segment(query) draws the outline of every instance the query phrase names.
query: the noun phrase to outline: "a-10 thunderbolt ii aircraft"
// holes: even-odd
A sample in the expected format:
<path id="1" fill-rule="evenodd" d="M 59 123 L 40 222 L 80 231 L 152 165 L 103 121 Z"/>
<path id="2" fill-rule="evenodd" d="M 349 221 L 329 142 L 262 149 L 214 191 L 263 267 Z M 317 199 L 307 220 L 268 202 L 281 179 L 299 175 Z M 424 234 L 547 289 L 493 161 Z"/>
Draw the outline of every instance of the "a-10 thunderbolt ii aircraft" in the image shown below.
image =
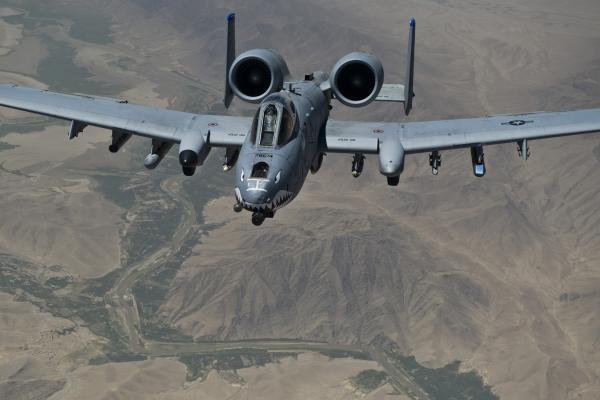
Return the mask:
<path id="1" fill-rule="evenodd" d="M 309 73 L 301 80 L 291 80 L 285 60 L 274 50 L 254 49 L 235 57 L 235 14 L 228 15 L 225 103 L 227 108 L 235 95 L 244 101 L 260 104 L 254 118 L 194 114 L 134 105 L 126 101 L 82 95 L 70 95 L 12 85 L 0 85 L 0 105 L 71 121 L 68 139 L 74 139 L 89 125 L 112 130 L 111 152 L 117 152 L 134 134 L 152 139 L 151 150 L 144 163 L 147 168 L 154 169 L 176 143 L 179 147 L 179 161 L 186 176 L 193 175 L 197 167 L 202 165 L 213 147 L 225 148 L 224 171 L 232 169 L 237 162 L 235 177 L 235 212 L 252 211 L 252 223 L 260 225 L 295 198 L 301 189 L 309 171 L 315 173 L 320 169 L 325 153 L 348 153 L 353 155 L 352 174 L 357 178 L 362 172 L 365 154 L 378 155 L 380 172 L 387 177 L 388 185 L 397 186 L 407 154 L 428 153 L 433 174 L 437 175 L 441 162 L 440 150 L 470 148 L 474 175 L 481 177 L 486 173 L 483 145 L 517 142 L 519 155 L 526 160 L 529 155 L 528 140 L 600 131 L 600 109 L 552 113 L 538 113 L 465 119 L 402 123 L 333 121 L 329 117 L 332 99 L 351 107 L 362 107 L 374 101 L 389 101 L 402 102 L 407 116 L 412 107 L 414 62 L 415 20 L 411 18 L 405 85 L 384 84 L 384 71 L 380 60 L 374 55 L 356 52 L 344 56 L 335 64 L 330 74 L 319 72 Z"/>

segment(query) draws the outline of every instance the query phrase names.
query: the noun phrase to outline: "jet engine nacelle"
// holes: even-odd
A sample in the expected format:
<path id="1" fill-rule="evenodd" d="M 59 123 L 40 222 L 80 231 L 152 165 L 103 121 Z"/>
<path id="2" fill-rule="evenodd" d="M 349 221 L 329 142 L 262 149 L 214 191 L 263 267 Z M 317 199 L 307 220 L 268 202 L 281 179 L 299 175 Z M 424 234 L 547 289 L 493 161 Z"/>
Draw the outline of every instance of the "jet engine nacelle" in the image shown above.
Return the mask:
<path id="1" fill-rule="evenodd" d="M 341 58 L 332 69 L 330 81 L 332 90 L 336 99 L 346 106 L 355 107 L 360 107 L 365 106 L 374 101 L 381 89 L 384 81 L 384 71 L 380 60 L 375 56 L 370 54 L 359 52 L 353 52 Z"/>
<path id="2" fill-rule="evenodd" d="M 382 174 L 388 177 L 397 177 L 404 171 L 405 151 L 397 135 L 393 134 L 388 134 L 379 142 L 379 167 L 381 174 Z"/>
<path id="3" fill-rule="evenodd" d="M 196 167 L 202 165 L 206 159 L 210 151 L 210 147 L 206 141 L 204 135 L 199 132 L 187 132 L 182 138 L 179 147 L 179 160 L 185 175 L 190 176 L 194 174 Z"/>
<path id="4" fill-rule="evenodd" d="M 283 57 L 273 50 L 261 49 L 254 49 L 245 52 L 236 58 L 231 67 L 228 76 L 230 87 L 237 96 L 243 100 L 252 103 L 259 103 L 270 94 L 282 90 L 284 81 L 289 74 L 289 70 Z"/>

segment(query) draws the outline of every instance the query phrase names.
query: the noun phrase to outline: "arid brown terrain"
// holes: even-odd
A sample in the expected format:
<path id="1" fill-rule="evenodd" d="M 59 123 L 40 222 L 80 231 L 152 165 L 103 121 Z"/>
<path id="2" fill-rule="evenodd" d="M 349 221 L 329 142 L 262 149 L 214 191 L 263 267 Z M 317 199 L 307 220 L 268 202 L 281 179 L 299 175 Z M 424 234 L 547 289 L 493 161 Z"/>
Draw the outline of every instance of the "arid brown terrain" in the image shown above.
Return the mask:
<path id="1" fill-rule="evenodd" d="M 152 172 L 143 169 L 142 161 L 149 144 L 138 138 L 117 155 L 107 153 L 108 133 L 92 128 L 74 142 L 64 142 L 65 124 L 2 109 L 0 119 L 0 398 L 151 398 L 162 399 L 284 398 L 366 398 L 370 399 L 445 398 L 426 384 L 424 376 L 468 387 L 448 365 L 458 359 L 461 372 L 475 371 L 500 399 L 596 399 L 600 397 L 600 178 L 600 134 L 533 143 L 530 161 L 519 160 L 515 144 L 485 148 L 489 172 L 483 180 L 472 176 L 468 151 L 444 152 L 440 176 L 432 177 L 426 155 L 409 157 L 398 188 L 389 188 L 370 157 L 359 180 L 350 176 L 350 156 L 328 155 L 319 174 L 310 176 L 299 198 L 258 229 L 249 223 L 248 214 L 233 214 L 232 177 L 220 172 L 219 152 L 196 177 L 184 179 L 173 156 Z M 380 55 L 388 82 L 402 82 L 409 16 L 417 17 L 416 102 L 410 121 L 546 110 L 552 111 L 600 107 L 600 3 L 594 0 L 482 0 L 475 3 L 466 0 L 284 2 L 191 0 L 61 1 L 8 0 L 0 8 L 0 81 L 125 98 L 133 102 L 195 112 L 225 112 L 221 104 L 224 69 L 225 14 L 232 8 L 238 13 L 238 49 L 265 47 L 279 50 L 296 76 L 319 69 L 329 70 L 338 58 L 356 49 Z M 334 118 L 395 121 L 403 118 L 400 106 L 376 104 L 355 111 L 334 103 Z M 231 114 L 249 114 L 253 108 L 235 99 Z M 414 356 L 420 367 L 412 369 L 406 356 Z"/>

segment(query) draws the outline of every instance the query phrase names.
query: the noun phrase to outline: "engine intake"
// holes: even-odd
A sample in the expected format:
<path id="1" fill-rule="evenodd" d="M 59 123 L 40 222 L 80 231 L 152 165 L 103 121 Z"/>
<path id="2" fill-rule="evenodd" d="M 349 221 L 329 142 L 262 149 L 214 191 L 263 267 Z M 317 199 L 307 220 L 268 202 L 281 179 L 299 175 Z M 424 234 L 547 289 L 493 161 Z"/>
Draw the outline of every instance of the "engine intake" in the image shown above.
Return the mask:
<path id="1" fill-rule="evenodd" d="M 360 107 L 365 106 L 372 102 L 380 92 L 384 79 L 384 71 L 381 62 L 376 56 L 360 52 L 353 52 L 341 58 L 335 65 L 332 70 L 330 82 L 335 98 L 345 105 L 352 107 Z"/>
<path id="2" fill-rule="evenodd" d="M 283 88 L 284 79 L 289 75 L 289 70 L 285 61 L 275 50 L 255 49 L 242 53 L 232 64 L 228 77 L 230 85 L 234 93 L 240 98 L 245 101 L 253 103 L 259 103 L 270 94 L 279 91 Z"/>

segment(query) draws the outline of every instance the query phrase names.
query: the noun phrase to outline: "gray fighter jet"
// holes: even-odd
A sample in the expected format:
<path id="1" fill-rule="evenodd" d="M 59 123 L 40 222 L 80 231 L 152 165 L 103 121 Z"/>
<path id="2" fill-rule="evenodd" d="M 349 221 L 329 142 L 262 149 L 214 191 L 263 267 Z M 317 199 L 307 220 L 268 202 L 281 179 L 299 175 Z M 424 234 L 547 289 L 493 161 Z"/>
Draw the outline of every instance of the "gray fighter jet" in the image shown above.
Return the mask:
<path id="1" fill-rule="evenodd" d="M 433 174 L 437 175 L 441 162 L 440 150 L 470 147 L 474 176 L 481 177 L 486 174 L 483 145 L 517 142 L 519 155 L 525 160 L 529 157 L 529 140 L 600 131 L 600 109 L 552 113 L 537 113 L 479 118 L 403 123 L 333 121 L 329 117 L 332 100 L 351 107 L 362 107 L 374 101 L 402 102 L 406 116 L 412 109 L 414 64 L 415 20 L 411 18 L 405 85 L 384 84 L 384 71 L 380 60 L 374 55 L 356 52 L 346 55 L 337 62 L 329 74 L 320 71 L 307 74 L 304 79 L 291 80 L 285 60 L 274 50 L 254 49 L 235 57 L 235 13 L 227 17 L 227 55 L 224 104 L 228 108 L 234 95 L 247 102 L 260 104 L 254 118 L 192 114 L 130 104 L 126 101 L 77 94 L 71 95 L 12 85 L 0 85 L 0 105 L 71 121 L 68 138 L 76 138 L 88 125 L 112 130 L 111 152 L 117 152 L 134 134 L 152 139 L 151 150 L 143 163 L 151 170 L 158 165 L 175 143 L 179 145 L 179 160 L 184 174 L 189 177 L 202 165 L 213 147 L 225 148 L 224 171 L 235 167 L 235 212 L 252 211 L 252 223 L 260 225 L 297 196 L 309 172 L 316 173 L 321 167 L 324 155 L 328 153 L 348 153 L 353 155 L 352 173 L 356 178 L 361 174 L 366 153 L 378 156 L 380 171 L 392 186 L 398 185 L 406 154 L 428 153 Z"/>

